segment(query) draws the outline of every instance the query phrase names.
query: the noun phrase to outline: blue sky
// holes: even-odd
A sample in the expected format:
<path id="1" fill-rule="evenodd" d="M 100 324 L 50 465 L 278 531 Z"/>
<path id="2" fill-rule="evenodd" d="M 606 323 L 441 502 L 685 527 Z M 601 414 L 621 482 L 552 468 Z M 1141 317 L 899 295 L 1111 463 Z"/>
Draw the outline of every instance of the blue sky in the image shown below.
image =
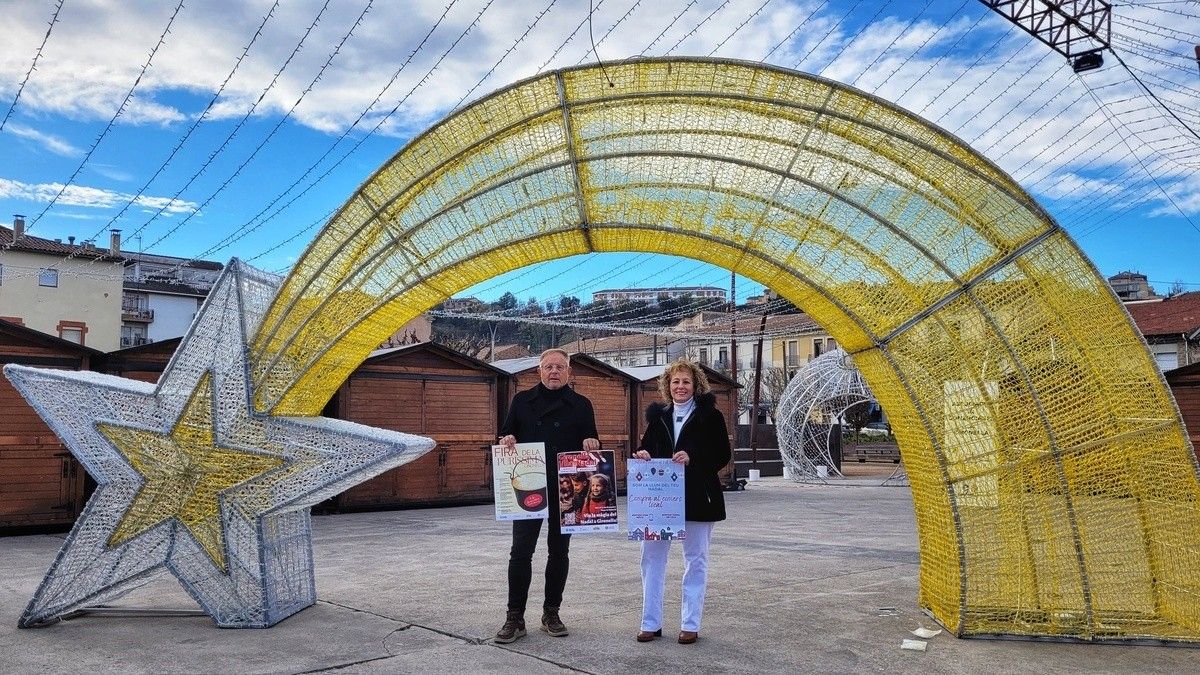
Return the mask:
<path id="1" fill-rule="evenodd" d="M 586 2 L 566 0 L 527 2 L 472 0 L 397 3 L 341 0 L 285 3 L 269 14 L 271 1 L 198 1 L 185 4 L 151 59 L 176 2 L 43 1 L 0 2 L 8 23 L 0 64 L 0 214 L 24 214 L 39 237 L 108 240 L 108 228 L 122 228 L 127 248 L 224 261 L 234 255 L 279 272 L 293 263 L 328 214 L 406 141 L 461 103 L 534 73 L 591 59 Z M 1115 8 L 1112 42 L 1129 69 L 1109 58 L 1104 69 L 1076 76 L 1063 59 L 973 0 L 732 0 L 596 1 L 592 27 L 598 55 L 609 60 L 641 54 L 708 55 L 757 60 L 825 75 L 888 99 L 959 135 L 1015 177 L 1069 230 L 1104 275 L 1138 269 L 1165 291 L 1174 280 L 1200 291 L 1200 140 L 1181 125 L 1200 128 L 1194 104 L 1200 85 L 1191 45 L 1200 39 L 1174 26 L 1200 26 L 1200 9 L 1182 2 Z M 489 281 L 472 291 L 488 299 L 507 291 L 543 299 L 623 285 L 728 285 L 728 272 L 687 261 L 609 254 L 550 262 Z M 739 280 L 739 299 L 762 289 Z M 1141 78 L 1160 101 L 1148 97 L 1132 76 Z"/>

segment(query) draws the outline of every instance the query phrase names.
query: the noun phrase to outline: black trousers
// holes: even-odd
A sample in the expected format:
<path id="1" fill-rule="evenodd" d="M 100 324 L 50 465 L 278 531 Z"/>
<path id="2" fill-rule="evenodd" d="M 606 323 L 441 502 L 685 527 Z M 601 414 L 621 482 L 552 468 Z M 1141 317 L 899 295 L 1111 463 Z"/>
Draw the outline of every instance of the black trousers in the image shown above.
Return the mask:
<path id="1" fill-rule="evenodd" d="M 508 568 L 508 610 L 524 613 L 526 606 L 532 578 L 532 557 L 538 541 L 543 519 L 513 521 L 513 539 Z M 547 540 L 548 546 L 548 556 L 545 573 L 545 597 L 543 608 L 557 608 L 561 605 L 569 568 L 569 552 L 570 534 L 561 534 L 556 524 L 548 526 Z"/>

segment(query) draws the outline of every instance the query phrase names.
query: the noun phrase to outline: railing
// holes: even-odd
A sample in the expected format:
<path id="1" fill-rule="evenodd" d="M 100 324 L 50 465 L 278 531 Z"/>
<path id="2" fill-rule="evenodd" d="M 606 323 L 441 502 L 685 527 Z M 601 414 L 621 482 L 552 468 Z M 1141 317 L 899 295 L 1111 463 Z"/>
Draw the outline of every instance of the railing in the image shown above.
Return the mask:
<path id="1" fill-rule="evenodd" d="M 120 342 L 122 348 L 145 345 L 152 342 L 149 338 L 138 336 L 131 337 L 127 336 L 122 336 Z"/>
<path id="2" fill-rule="evenodd" d="M 154 310 L 147 308 L 136 308 L 122 307 L 122 320 L 129 321 L 152 322 L 154 319 Z"/>

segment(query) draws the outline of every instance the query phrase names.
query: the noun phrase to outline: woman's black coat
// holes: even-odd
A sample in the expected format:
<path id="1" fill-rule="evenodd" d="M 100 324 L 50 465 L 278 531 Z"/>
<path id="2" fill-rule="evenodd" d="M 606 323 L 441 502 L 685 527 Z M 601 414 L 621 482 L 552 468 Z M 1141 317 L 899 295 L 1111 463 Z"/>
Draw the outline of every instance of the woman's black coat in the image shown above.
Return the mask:
<path id="1" fill-rule="evenodd" d="M 689 460 L 685 473 L 685 519 L 691 521 L 713 522 L 726 519 L 726 513 L 722 487 L 717 473 L 731 460 L 731 450 L 724 416 L 715 406 L 715 397 L 711 392 L 696 396 L 696 406 L 692 414 L 683 424 L 678 442 L 673 441 L 674 425 L 671 417 L 673 405 L 657 403 L 650 405 L 646 412 L 648 426 L 637 449 L 647 451 L 655 458 L 671 458 L 674 452 L 682 450 L 688 454 Z"/>

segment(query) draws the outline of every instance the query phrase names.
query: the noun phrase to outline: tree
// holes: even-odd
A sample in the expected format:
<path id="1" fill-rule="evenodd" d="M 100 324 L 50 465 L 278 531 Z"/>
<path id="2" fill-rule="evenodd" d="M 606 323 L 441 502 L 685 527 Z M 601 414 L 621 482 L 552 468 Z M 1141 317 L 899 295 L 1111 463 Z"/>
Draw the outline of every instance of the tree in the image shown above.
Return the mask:
<path id="1" fill-rule="evenodd" d="M 773 417 L 789 381 L 786 369 L 775 367 L 764 367 L 761 374 L 759 404 L 760 408 Z M 748 409 L 753 403 L 753 396 L 754 374 L 752 370 L 739 374 L 739 382 L 742 386 L 738 393 L 740 405 Z"/>
<path id="2" fill-rule="evenodd" d="M 573 313 L 579 310 L 581 303 L 580 298 L 573 296 L 564 296 L 559 299 L 559 311 L 562 313 Z"/>
<path id="3" fill-rule="evenodd" d="M 518 300 L 514 294 L 510 292 L 506 292 L 496 301 L 495 305 L 497 309 L 505 311 L 515 309 L 518 305 Z"/>
<path id="4" fill-rule="evenodd" d="M 844 411 L 843 416 L 847 425 L 854 429 L 854 442 L 856 446 L 860 439 L 861 429 L 865 427 L 870 421 L 871 415 L 871 406 L 868 401 L 859 399 L 857 403 L 854 403 Z"/>
<path id="5" fill-rule="evenodd" d="M 1176 296 L 1185 292 L 1185 288 L 1182 280 L 1176 279 L 1172 284 L 1169 290 L 1168 297 L 1172 297 Z"/>
<path id="6" fill-rule="evenodd" d="M 453 335 L 440 336 L 438 341 L 444 345 L 459 352 L 474 356 L 479 354 L 482 349 L 486 347 L 490 347 L 490 333 L 471 332 L 469 333 L 457 333 Z"/>

